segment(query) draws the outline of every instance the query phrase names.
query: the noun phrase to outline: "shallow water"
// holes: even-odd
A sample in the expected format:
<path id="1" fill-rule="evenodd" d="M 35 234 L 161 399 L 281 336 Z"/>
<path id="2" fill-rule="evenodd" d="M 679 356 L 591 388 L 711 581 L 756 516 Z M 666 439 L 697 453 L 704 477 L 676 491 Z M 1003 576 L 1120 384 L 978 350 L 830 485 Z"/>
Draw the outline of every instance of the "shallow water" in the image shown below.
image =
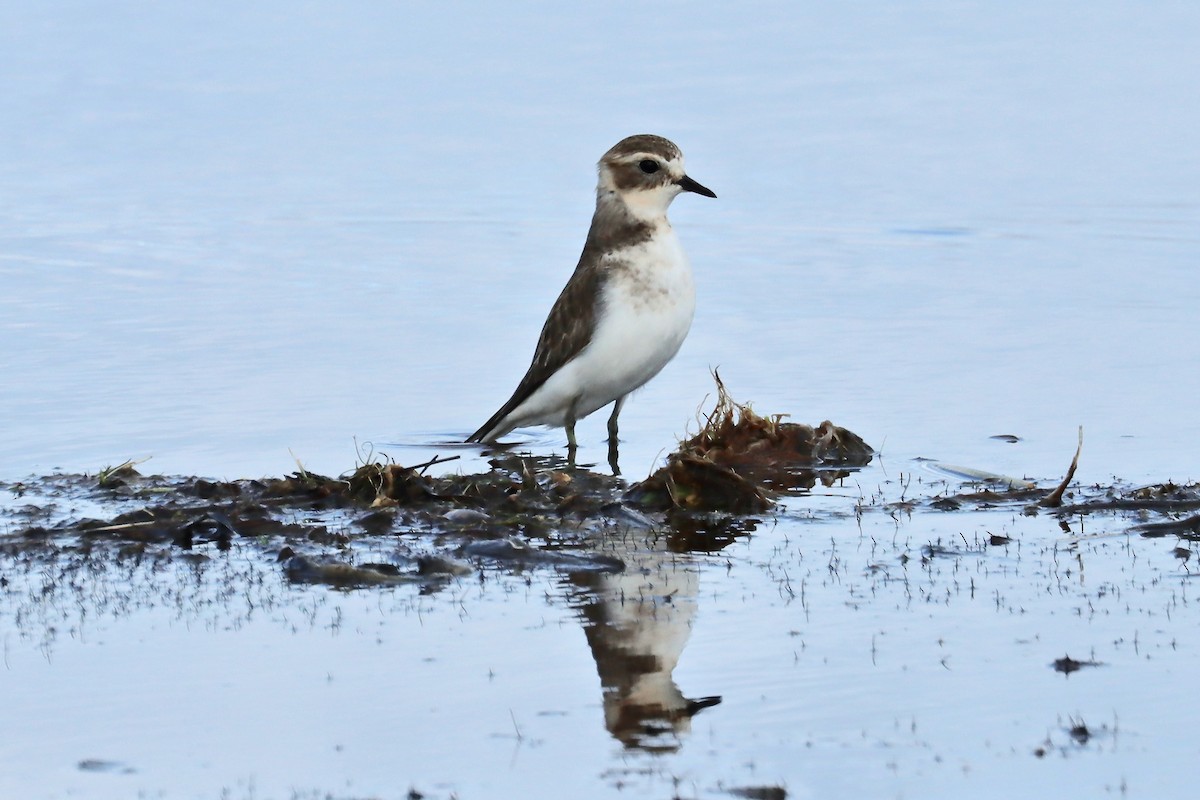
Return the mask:
<path id="1" fill-rule="evenodd" d="M 505 399 L 525 367 L 545 313 L 573 265 L 591 212 L 595 158 L 630 131 L 657 130 L 683 144 L 692 174 L 717 188 L 720 199 L 681 197 L 672 214 L 694 262 L 700 297 L 694 331 L 676 361 L 623 412 L 627 473 L 639 474 L 675 441 L 711 389 L 708 368 L 719 366 L 735 396 L 809 423 L 828 417 L 859 432 L 896 464 L 919 454 L 1037 476 L 1059 473 L 1082 423 L 1089 443 L 1081 479 L 1185 477 L 1194 473 L 1196 361 L 1187 346 L 1199 291 L 1192 277 L 1200 217 L 1200 165 L 1191 142 L 1199 117 L 1192 38 L 1197 12 L 1184 4 L 1149 12 L 1095 3 L 1086 17 L 1040 8 L 806 9 L 767 5 L 751 16 L 712 9 L 671 15 L 665 47 L 611 49 L 594 32 L 626 29 L 639 12 L 623 3 L 573 15 L 450 11 L 220 4 L 192 10 L 127 6 L 10 8 L 4 31 L 1 194 L 11 212 L 0 221 L 0 325 L 5 423 L 0 475 L 89 469 L 151 455 L 155 471 L 237 477 L 283 472 L 298 458 L 315 471 L 339 472 L 353 463 L 356 439 L 396 451 L 462 438 Z M 603 421 L 588 420 L 580 429 L 583 444 L 602 455 Z M 562 434 L 533 435 L 537 448 L 560 446 Z M 1019 434 L 1019 446 L 994 446 L 988 435 Z"/>
<path id="2" fill-rule="evenodd" d="M 673 137 L 717 200 L 683 196 L 671 213 L 696 270 L 700 307 L 680 356 L 622 412 L 622 470 L 646 475 L 711 399 L 714 366 L 737 398 L 811 424 L 830 417 L 881 449 L 881 459 L 840 496 L 820 503 L 843 513 L 877 485 L 927 475 L 917 456 L 1049 482 L 1060 479 L 1084 426 L 1080 484 L 1195 479 L 1200 377 L 1193 341 L 1200 212 L 1198 9 L 1182 3 L 1143 8 L 1102 1 L 1083 14 L 1038 4 L 814 7 L 768 4 L 749 12 L 681 6 L 654 14 L 622 2 L 591 10 L 347 8 L 330 4 L 30 5 L 6 9 L 0 36 L 0 336 L 0 479 L 152 458 L 143 471 L 233 477 L 352 468 L 357 447 L 413 463 L 452 453 L 465 473 L 486 466 L 477 449 L 453 446 L 501 404 L 525 368 L 543 317 L 576 259 L 591 211 L 595 158 L 620 137 L 643 130 Z M 287 587 L 273 571 L 246 588 L 235 565 L 146 575 L 100 571 L 96 597 L 55 607 L 55 644 L 41 646 L 6 631 L 4 704 L 27 735 L 0 745 L 4 795 L 286 797 L 290 791 L 398 797 L 410 785 L 437 796 L 545 795 L 582 775 L 587 794 L 698 795 L 723 787 L 786 783 L 790 796 L 980 796 L 1051 788 L 1062 795 L 1183 796 L 1183 776 L 1160 766 L 1196 755 L 1175 689 L 1196 666 L 1186 578 L 1166 544 L 1124 548 L 1120 537 L 1081 543 L 1087 581 L 1064 575 L 1057 524 L 1012 513 L 883 519 L 829 518 L 796 500 L 787 514 L 714 557 L 687 557 L 697 585 L 695 623 L 673 678 L 687 698 L 721 694 L 671 755 L 628 754 L 606 730 L 596 667 L 569 591 L 555 574 L 501 575 L 427 598 L 402 589 L 347 594 Z M 867 567 L 930 543 L 999 528 L 1021 545 L 957 557 L 891 582 Z M 1071 715 L 1118 731 L 1075 749 L 1064 730 Z M 604 464 L 603 416 L 581 423 L 582 458 Z M 1062 677 L 1049 662 L 1093 651 L 1108 666 Z M 521 439 L 540 454 L 561 447 L 562 432 L 528 431 Z M 780 588 L 782 567 L 793 585 L 807 575 L 805 603 Z M 87 758 L 112 759 L 133 769 L 78 770 Z M 219 580 L 224 568 L 240 578 L 235 599 Z M 1049 736 L 1049 757 L 1029 755 Z"/>
<path id="3" fill-rule="evenodd" d="M 967 501 L 953 513 L 901 498 L 947 494 L 948 486 L 927 476 L 883 482 L 866 493 L 852 486 L 881 476 L 869 469 L 843 484 L 797 499 L 711 552 L 677 552 L 667 529 L 614 526 L 596 542 L 627 565 L 622 573 L 477 561 L 474 574 L 444 582 L 340 590 L 287 583 L 268 539 L 236 538 L 231 548 L 113 547 L 60 538 L 61 551 L 7 542 L 0 604 L 6 677 L 0 695 L 13 735 L 0 750 L 0 784 L 7 794 L 42 797 L 401 797 L 411 788 L 429 797 L 554 796 L 567 784 L 577 796 L 729 797 L 734 789 L 784 790 L 787 797 L 869 796 L 1188 796 L 1187 770 L 1162 770 L 1196 756 L 1191 706 L 1180 700 L 1196 660 L 1192 559 L 1195 537 L 1144 538 L 1125 515 L 1030 513 L 1024 503 Z M 357 535 L 338 551 L 341 559 L 384 562 L 443 547 L 448 539 L 418 525 L 398 535 Z M 48 519 L 75 497 L 74 513 L 89 513 L 88 493 L 26 493 Z M 566 518 L 555 537 L 587 537 L 584 527 Z M 1085 663 L 1068 672 L 1055 664 L 1068 657 Z"/>

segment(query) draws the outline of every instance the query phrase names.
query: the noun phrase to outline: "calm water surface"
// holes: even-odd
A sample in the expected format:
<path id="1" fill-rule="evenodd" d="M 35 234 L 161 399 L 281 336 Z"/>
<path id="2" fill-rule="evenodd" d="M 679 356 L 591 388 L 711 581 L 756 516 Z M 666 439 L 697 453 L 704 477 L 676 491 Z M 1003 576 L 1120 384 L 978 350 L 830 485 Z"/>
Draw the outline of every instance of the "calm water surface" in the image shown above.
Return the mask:
<path id="1" fill-rule="evenodd" d="M 854 500 L 911 472 L 919 456 L 1050 482 L 1061 476 L 1084 426 L 1081 483 L 1200 478 L 1195 263 L 1199 242 L 1200 10 L 1190 4 L 1090 3 L 1086 13 L 1047 4 L 761 5 L 751 10 L 609 3 L 590 10 L 267 4 L 7 4 L 0 19 L 0 479 L 151 458 L 142 470 L 232 478 L 352 468 L 359 448 L 411 463 L 453 453 L 464 472 L 486 467 L 477 449 L 451 446 L 487 419 L 523 374 L 544 315 L 576 261 L 592 208 L 596 158 L 628 133 L 660 132 L 684 147 L 690 173 L 720 198 L 680 197 L 671 214 L 696 271 L 700 307 L 678 358 L 622 413 L 622 469 L 645 475 L 710 402 L 714 366 L 737 398 L 808 423 L 833 418 L 881 449 L 882 459 L 836 497 L 802 502 L 726 553 L 681 564 L 690 604 L 667 627 L 691 632 L 672 679 L 686 698 L 722 695 L 665 754 L 626 749 L 606 726 L 594 644 L 585 638 L 578 590 L 551 573 L 463 584 L 450 597 L 290 590 L 273 574 L 241 601 L 220 587 L 220 568 L 145 586 L 127 613 L 66 615 L 52 647 L 5 632 L 4 715 L 22 737 L 0 744 L 5 796 L 283 797 L 309 790 L 345 795 L 551 796 L 570 782 L 582 796 L 688 796 L 748 785 L 786 785 L 790 796 L 995 796 L 1016 794 L 1184 796 L 1184 778 L 1161 766 L 1195 759 L 1194 726 L 1169 691 L 1195 671 L 1195 620 L 1180 610 L 1188 583 L 1166 551 L 1131 553 L 1119 539 L 1090 544 L 1086 580 L 1059 572 L 1057 524 L 1013 515 L 854 521 Z M 998 528 L 1022 538 L 1022 547 L 888 580 L 870 566 L 934 541 Z M 1100 661 L 1137 663 L 1064 678 L 1046 665 L 1094 649 Z M 1074 751 L 1065 730 L 1073 714 L 1115 732 Z M 603 414 L 579 425 L 584 457 L 603 463 Z M 562 447 L 561 431 L 525 431 L 523 441 L 540 454 Z M 96 577 L 109 603 L 135 575 Z M 79 770 L 86 758 L 112 759 L 131 769 Z M 677 632 L 646 635 L 680 648 Z M 1029 755 L 1050 737 L 1049 758 Z"/>

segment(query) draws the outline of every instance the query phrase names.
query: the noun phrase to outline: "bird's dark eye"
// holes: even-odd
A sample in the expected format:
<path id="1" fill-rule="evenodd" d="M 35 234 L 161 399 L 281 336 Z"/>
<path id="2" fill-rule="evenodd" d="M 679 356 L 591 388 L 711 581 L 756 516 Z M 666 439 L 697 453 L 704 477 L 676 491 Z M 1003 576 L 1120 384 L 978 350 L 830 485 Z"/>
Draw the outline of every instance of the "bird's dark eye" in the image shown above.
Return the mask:
<path id="1" fill-rule="evenodd" d="M 639 167 L 642 172 L 646 174 L 652 174 L 656 172 L 660 169 L 659 163 L 653 160 L 647 159 L 639 162 Z"/>

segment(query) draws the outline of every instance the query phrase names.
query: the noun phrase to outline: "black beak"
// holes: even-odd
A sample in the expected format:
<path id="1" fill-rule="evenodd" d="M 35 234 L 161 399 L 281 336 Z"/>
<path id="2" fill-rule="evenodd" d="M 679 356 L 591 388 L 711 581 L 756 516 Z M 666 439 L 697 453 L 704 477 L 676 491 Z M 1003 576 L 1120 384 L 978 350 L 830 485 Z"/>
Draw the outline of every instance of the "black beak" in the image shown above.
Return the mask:
<path id="1" fill-rule="evenodd" d="M 713 191 L 702 185 L 689 177 L 685 175 L 676 182 L 684 191 L 695 193 L 712 198 L 718 197 Z"/>

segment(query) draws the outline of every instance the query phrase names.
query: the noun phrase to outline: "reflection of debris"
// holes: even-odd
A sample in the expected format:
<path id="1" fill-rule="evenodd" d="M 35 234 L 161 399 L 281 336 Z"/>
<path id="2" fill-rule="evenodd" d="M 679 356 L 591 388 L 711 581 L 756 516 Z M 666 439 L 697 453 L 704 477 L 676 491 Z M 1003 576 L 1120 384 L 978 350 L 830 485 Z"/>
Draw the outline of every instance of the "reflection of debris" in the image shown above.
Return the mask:
<path id="1" fill-rule="evenodd" d="M 284 570 L 289 580 L 298 583 L 316 583 L 345 588 L 379 585 L 396 585 L 421 580 L 417 574 L 401 572 L 398 567 L 390 564 L 373 564 L 354 565 L 344 562 L 313 559 L 302 555 L 293 555 L 284 563 Z"/>
<path id="2" fill-rule="evenodd" d="M 849 474 L 849 470 L 867 465 L 873 456 L 873 449 L 856 435 L 827 421 L 816 427 L 782 421 L 782 414 L 763 418 L 746 405 L 733 402 L 716 372 L 718 399 L 701 430 L 668 457 L 667 464 L 645 480 L 633 486 L 626 497 L 648 508 L 717 511 L 745 514 L 760 513 L 772 505 L 767 491 L 809 489 L 819 482 L 828 486 Z"/>
<path id="3" fill-rule="evenodd" d="M 1056 736 L 1053 732 L 1047 736 L 1043 743 L 1034 749 L 1033 754 L 1039 758 L 1043 758 L 1054 750 L 1064 756 L 1085 749 L 1096 740 L 1102 738 L 1115 738 L 1118 733 L 1115 717 L 1112 727 L 1104 724 L 1097 726 L 1087 724 L 1081 717 L 1068 716 L 1065 722 L 1060 718 L 1057 724 L 1057 731 L 1066 737 Z"/>
<path id="4" fill-rule="evenodd" d="M 421 555 L 415 561 L 415 569 L 406 571 L 391 563 L 366 563 L 355 565 L 343 561 L 325 558 L 313 558 L 295 554 L 291 547 L 283 547 L 277 559 L 283 561 L 285 574 L 291 582 L 324 584 L 344 588 L 396 585 L 415 583 L 431 584 L 449 578 L 471 574 L 471 567 L 463 562 L 441 555 Z"/>
<path id="5" fill-rule="evenodd" d="M 760 521 L 753 517 L 726 514 L 674 513 L 668 515 L 670 530 L 668 537 L 668 547 L 674 552 L 717 552 L 735 541 L 737 537 L 746 535 L 757 529 Z"/>
<path id="6" fill-rule="evenodd" d="M 1063 657 L 1055 660 L 1052 665 L 1055 670 L 1068 675 L 1085 667 L 1093 667 L 1102 666 L 1101 662 L 1090 660 L 1081 661 L 1071 658 L 1068 654 Z"/>
<path id="7" fill-rule="evenodd" d="M 1174 535 L 1187 539 L 1197 539 L 1200 534 L 1200 515 L 1195 515 L 1181 520 L 1175 520 L 1158 523 L 1147 523 L 1134 526 L 1134 530 L 1139 531 L 1143 537 L 1152 538 Z"/>
<path id="8" fill-rule="evenodd" d="M 1024 490 L 1036 490 L 1036 483 L 1023 479 L 970 467 L 943 462 L 931 459 L 923 459 L 929 468 L 938 472 L 957 478 L 979 483 L 994 484 L 1009 492 Z"/>
<path id="9" fill-rule="evenodd" d="M 946 547 L 938 543 L 929 543 L 921 547 L 921 554 L 924 559 L 930 559 L 940 557 L 956 557 L 964 555 L 963 551 L 953 548 Z"/>
<path id="10" fill-rule="evenodd" d="M 606 554 L 585 552 L 576 552 L 534 547 L 526 541 L 512 536 L 501 539 L 486 540 L 467 543 L 460 549 L 463 555 L 497 561 L 519 566 L 549 566 L 567 572 L 585 571 L 606 572 L 622 572 L 626 566 L 620 559 Z"/>
<path id="11" fill-rule="evenodd" d="M 82 760 L 77 763 L 78 770 L 86 772 L 105 773 L 135 774 L 136 770 L 119 762 L 105 759 L 98 759 L 91 758 Z"/>
<path id="12" fill-rule="evenodd" d="M 1057 512 L 1062 515 L 1078 515 L 1098 512 L 1119 511 L 1144 511 L 1179 512 L 1200 509 L 1200 484 L 1179 485 L 1172 483 L 1152 485 L 1129 490 L 1122 494 L 1118 487 L 1109 487 L 1099 498 L 1060 508 Z"/>
<path id="13" fill-rule="evenodd" d="M 783 787 L 775 786 L 760 786 L 758 787 L 744 787 L 730 788 L 725 791 L 730 795 L 748 800 L 786 800 L 787 796 L 787 792 Z"/>
<path id="14" fill-rule="evenodd" d="M 1033 488 L 1019 488 L 1007 490 L 999 490 L 985 489 L 938 497 L 930 501 L 930 506 L 945 511 L 955 511 L 968 504 L 976 508 L 988 508 L 996 506 L 1021 502 L 1028 502 L 1044 496 L 1046 489 Z"/>

